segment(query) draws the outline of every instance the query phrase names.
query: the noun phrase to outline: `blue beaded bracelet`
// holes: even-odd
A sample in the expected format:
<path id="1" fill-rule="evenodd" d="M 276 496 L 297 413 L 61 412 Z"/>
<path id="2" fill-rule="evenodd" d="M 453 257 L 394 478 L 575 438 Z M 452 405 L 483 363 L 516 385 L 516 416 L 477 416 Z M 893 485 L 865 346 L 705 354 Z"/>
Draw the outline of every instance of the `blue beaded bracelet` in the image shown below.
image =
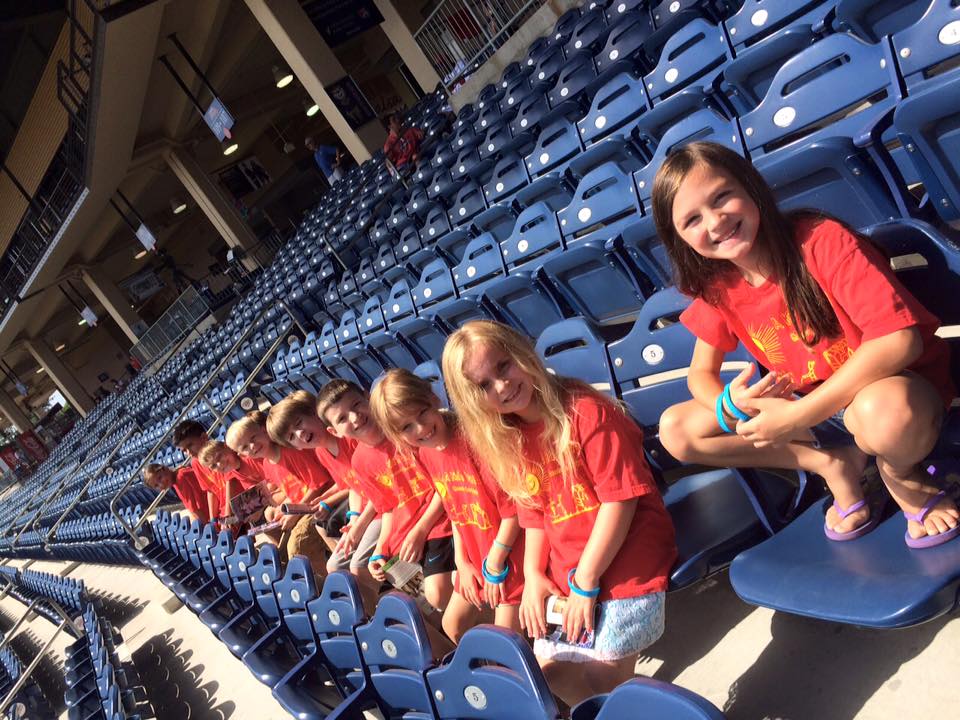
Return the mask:
<path id="1" fill-rule="evenodd" d="M 484 579 L 492 584 L 500 584 L 504 582 L 509 572 L 509 565 L 506 565 L 500 573 L 495 575 L 489 572 L 487 568 L 487 559 L 484 557 L 481 568 Z"/>
<path id="2" fill-rule="evenodd" d="M 731 394 L 730 384 L 728 383 L 725 387 L 722 396 L 723 407 L 732 415 L 742 421 L 747 421 L 752 419 L 751 416 L 744 412 L 734 404 Z"/>
<path id="3" fill-rule="evenodd" d="M 722 393 L 717 397 L 716 404 L 716 418 L 720 427 L 725 433 L 732 434 L 733 430 L 728 425 L 724 416 L 723 407 L 723 395 Z"/>
<path id="4" fill-rule="evenodd" d="M 329 513 L 333 513 L 331 506 L 327 503 L 326 502 L 321 500 L 319 503 L 319 507 L 325 510 Z"/>
<path id="5" fill-rule="evenodd" d="M 348 523 L 350 522 L 351 518 L 355 517 L 359 517 L 361 513 L 356 511 L 350 510 L 349 509 L 346 513 L 346 519 Z"/>
<path id="6" fill-rule="evenodd" d="M 577 568 L 572 568 L 568 574 L 568 588 L 575 594 L 583 597 L 594 598 L 600 594 L 600 586 L 589 590 L 585 590 L 577 587 L 574 581 L 574 576 Z"/>
<path id="7" fill-rule="evenodd" d="M 386 555 L 378 554 L 373 556 L 368 560 L 368 564 L 371 564 L 375 562 L 386 560 L 387 559 Z"/>

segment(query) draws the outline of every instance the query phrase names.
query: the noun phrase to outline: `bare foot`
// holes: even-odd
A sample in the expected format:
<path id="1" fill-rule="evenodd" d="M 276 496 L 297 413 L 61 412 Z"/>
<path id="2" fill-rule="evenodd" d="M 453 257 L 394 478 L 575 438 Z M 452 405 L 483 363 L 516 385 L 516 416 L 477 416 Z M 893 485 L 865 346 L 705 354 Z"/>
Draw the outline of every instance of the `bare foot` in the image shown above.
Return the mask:
<path id="1" fill-rule="evenodd" d="M 837 504 L 844 510 L 848 509 L 864 498 L 861 482 L 868 457 L 857 446 L 848 446 L 825 451 L 830 457 L 823 467 L 816 470 L 825 480 Z M 825 518 L 825 525 L 835 532 L 841 533 L 853 531 L 865 523 L 870 518 L 870 509 L 867 504 L 842 518 L 835 506 L 831 504 L 827 511 Z"/>
<path id="2" fill-rule="evenodd" d="M 907 530 L 910 536 L 915 539 L 926 536 L 934 536 L 945 532 L 957 526 L 960 521 L 960 514 L 954 501 L 948 496 L 944 496 L 926 515 L 922 524 L 913 520 L 908 520 Z M 914 516 L 921 511 L 930 496 L 939 492 L 936 488 L 924 488 L 924 490 L 916 491 L 917 501 L 915 505 L 901 503 L 902 509 Z"/>

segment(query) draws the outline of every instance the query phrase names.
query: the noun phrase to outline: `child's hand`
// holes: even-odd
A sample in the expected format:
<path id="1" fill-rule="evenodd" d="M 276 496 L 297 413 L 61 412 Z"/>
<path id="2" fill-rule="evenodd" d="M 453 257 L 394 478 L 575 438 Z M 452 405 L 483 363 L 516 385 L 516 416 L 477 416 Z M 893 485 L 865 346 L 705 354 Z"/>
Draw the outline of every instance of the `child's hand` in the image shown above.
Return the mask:
<path id="1" fill-rule="evenodd" d="M 401 545 L 398 552 L 399 558 L 404 561 L 414 563 L 419 562 L 423 554 L 423 549 L 426 537 L 426 531 L 422 529 L 415 527 L 408 532 Z"/>
<path id="2" fill-rule="evenodd" d="M 369 571 L 372 577 L 379 582 L 384 582 L 388 579 L 383 569 L 387 561 L 379 559 L 368 564 Z"/>
<path id="3" fill-rule="evenodd" d="M 280 529 L 283 531 L 288 531 L 294 528 L 299 521 L 299 517 L 294 515 L 281 515 L 276 519 L 280 519 Z"/>
<path id="4" fill-rule="evenodd" d="M 264 509 L 264 519 L 268 522 L 272 522 L 277 518 L 278 512 L 277 508 L 271 506 Z"/>
<path id="5" fill-rule="evenodd" d="M 476 567 L 465 560 L 456 564 L 460 589 L 460 593 L 467 601 L 478 609 L 482 609 L 481 587 L 484 582 Z"/>
<path id="6" fill-rule="evenodd" d="M 801 406 L 799 402 L 772 397 L 770 398 L 758 398 L 746 401 L 746 406 L 754 416 L 751 420 L 738 422 L 736 429 L 738 435 L 759 448 L 781 444 L 788 441 L 795 431 L 809 427 L 800 417 Z"/>
<path id="7" fill-rule="evenodd" d="M 356 547 L 360 538 L 358 537 L 359 533 L 356 532 L 356 526 L 351 526 L 346 535 L 342 538 L 338 544 L 338 548 L 344 556 L 348 556 Z"/>
<path id="8" fill-rule="evenodd" d="M 547 577 L 542 573 L 537 573 L 532 576 L 525 576 L 525 581 L 520 608 L 519 618 L 521 626 L 531 638 L 539 638 L 546 635 L 546 599 L 551 595 L 563 596 L 563 592 Z"/>
<path id="9" fill-rule="evenodd" d="M 594 610 L 596 603 L 596 597 L 584 597 L 570 592 L 563 609 L 563 630 L 568 640 L 572 643 L 578 642 L 583 631 L 593 632 L 594 628 Z"/>
<path id="10" fill-rule="evenodd" d="M 484 581 L 483 592 L 484 602 L 493 609 L 496 609 L 505 599 L 503 583 L 496 584 Z"/>
<path id="11" fill-rule="evenodd" d="M 776 373 L 770 373 L 751 385 L 747 383 L 757 369 L 755 363 L 751 363 L 730 382 L 731 398 L 735 406 L 749 415 L 756 415 L 756 411 L 751 411 L 750 402 L 754 399 L 764 397 L 780 398 L 789 396 L 794 389 L 788 375 L 778 377 Z"/>

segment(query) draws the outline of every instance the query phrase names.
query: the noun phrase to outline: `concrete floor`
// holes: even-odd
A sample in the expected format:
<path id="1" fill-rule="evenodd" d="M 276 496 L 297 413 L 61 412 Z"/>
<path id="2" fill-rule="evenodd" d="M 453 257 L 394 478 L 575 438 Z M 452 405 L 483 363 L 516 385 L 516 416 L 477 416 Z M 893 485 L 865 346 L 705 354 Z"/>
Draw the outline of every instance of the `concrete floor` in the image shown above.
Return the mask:
<path id="1" fill-rule="evenodd" d="M 638 672 L 678 684 L 700 694 L 724 710 L 730 720 L 899 720 L 960 715 L 953 689 L 954 671 L 960 664 L 960 624 L 949 616 L 915 628 L 895 631 L 874 631 L 805 619 L 748 606 L 735 596 L 724 573 L 668 598 L 667 632 L 638 662 Z M 109 618 L 118 625 L 161 720 L 270 720 L 288 717 L 261 683 L 187 610 L 145 569 L 83 564 L 69 571 L 69 576 L 84 579 L 88 591 L 100 599 Z M 54 626 L 42 619 L 35 619 L 20 630 L 29 635 L 22 641 L 36 647 L 52 634 Z M 55 646 L 59 660 L 43 664 L 45 683 L 54 685 L 67 638 L 63 635 Z M 24 608 L 9 598 L 0 601 L 0 622 L 8 628 Z M 66 563 L 33 563 L 33 569 L 59 573 L 69 568 Z"/>

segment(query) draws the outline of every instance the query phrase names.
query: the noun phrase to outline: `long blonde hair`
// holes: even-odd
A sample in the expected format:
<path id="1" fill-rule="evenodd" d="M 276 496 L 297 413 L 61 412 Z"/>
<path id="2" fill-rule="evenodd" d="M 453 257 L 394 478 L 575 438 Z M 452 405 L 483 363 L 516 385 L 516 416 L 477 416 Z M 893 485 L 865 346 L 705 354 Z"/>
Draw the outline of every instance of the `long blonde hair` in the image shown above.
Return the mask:
<path id="1" fill-rule="evenodd" d="M 240 450 L 238 443 L 239 438 L 249 430 L 258 429 L 266 430 L 266 424 L 267 418 L 266 414 L 259 410 L 253 410 L 231 424 L 228 429 L 225 436 L 225 445 L 239 454 Z"/>
<path id="2" fill-rule="evenodd" d="M 467 440 L 477 457 L 483 458 L 497 481 L 506 493 L 522 502 L 528 502 L 532 496 L 526 477 L 531 470 L 530 461 L 524 456 L 521 430 L 508 417 L 488 408 L 482 390 L 465 376 L 463 367 L 471 352 L 481 345 L 496 347 L 513 359 L 520 369 L 531 377 L 534 391 L 532 399 L 540 409 L 545 427 L 540 439 L 543 457 L 556 457 L 565 483 L 573 478 L 578 463 L 579 445 L 573 439 L 569 406 L 572 390 L 600 396 L 591 386 L 576 380 L 561 378 L 549 373 L 536 353 L 531 341 L 508 326 L 490 321 L 478 320 L 467 323 L 448 337 L 442 356 L 442 368 L 449 398 Z"/>
<path id="3" fill-rule="evenodd" d="M 439 399 L 433 392 L 430 383 L 406 369 L 398 368 L 389 370 L 379 381 L 371 391 L 369 404 L 373 418 L 389 440 L 400 450 L 409 447 L 402 437 L 398 425 L 398 415 L 439 404 Z"/>

